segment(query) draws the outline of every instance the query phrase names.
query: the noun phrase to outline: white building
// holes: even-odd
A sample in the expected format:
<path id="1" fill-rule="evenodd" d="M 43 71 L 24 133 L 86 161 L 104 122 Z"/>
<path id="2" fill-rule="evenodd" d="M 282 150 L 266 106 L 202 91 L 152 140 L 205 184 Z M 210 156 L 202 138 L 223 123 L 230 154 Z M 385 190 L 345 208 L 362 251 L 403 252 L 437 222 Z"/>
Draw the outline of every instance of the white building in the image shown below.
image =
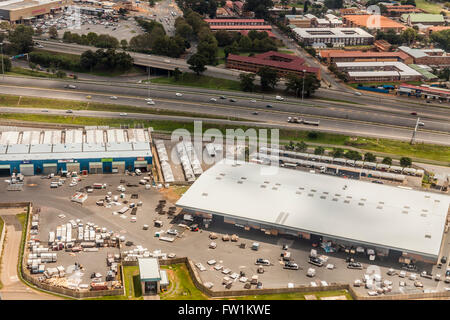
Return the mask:
<path id="1" fill-rule="evenodd" d="M 189 213 L 200 215 L 207 219 L 221 220 L 241 227 L 259 229 L 275 234 L 282 233 L 316 241 L 320 237 L 344 244 L 353 244 L 367 247 L 399 257 L 403 255 L 415 259 L 435 263 L 439 257 L 450 201 L 450 197 L 446 195 L 418 191 L 319 174 L 314 174 L 297 170 L 272 167 L 256 164 L 223 160 L 204 172 L 176 204 Z M 277 168 L 277 173 L 269 171 Z"/>
<path id="2" fill-rule="evenodd" d="M 347 46 L 354 45 L 367 45 L 373 43 L 374 37 L 367 32 L 360 28 L 296 28 L 292 30 L 295 34 L 298 41 L 302 42 L 306 45 L 310 46 L 314 44 L 321 43 L 335 45 L 343 45 Z"/>

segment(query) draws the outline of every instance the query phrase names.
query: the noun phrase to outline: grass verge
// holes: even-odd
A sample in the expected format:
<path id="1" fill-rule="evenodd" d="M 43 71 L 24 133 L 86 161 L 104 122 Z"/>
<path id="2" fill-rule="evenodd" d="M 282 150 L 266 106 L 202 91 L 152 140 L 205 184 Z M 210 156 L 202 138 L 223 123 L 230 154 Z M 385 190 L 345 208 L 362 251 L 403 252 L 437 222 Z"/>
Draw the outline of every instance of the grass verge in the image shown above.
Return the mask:
<path id="1" fill-rule="evenodd" d="M 11 75 L 16 76 L 14 75 L 25 76 L 35 77 L 44 78 L 57 78 L 56 74 L 55 74 L 27 69 L 19 67 L 12 67 L 11 71 L 7 72 L 6 71 L 6 75 Z"/>
<path id="2" fill-rule="evenodd" d="M 425 11 L 429 13 L 438 14 L 442 11 L 445 11 L 442 6 L 438 5 L 440 4 L 430 2 L 425 0 L 416 0 L 416 7 Z"/>
<path id="3" fill-rule="evenodd" d="M 438 161 L 446 166 L 450 166 L 450 147 L 438 145 L 419 143 L 411 145 L 407 142 L 385 139 L 354 137 L 338 134 L 327 133 L 314 131 L 303 131 L 280 129 L 279 134 L 280 140 L 291 141 L 295 142 L 300 141 L 331 145 L 332 146 L 350 146 L 366 151 L 380 152 L 397 156 L 406 156 L 414 158 L 422 161 L 431 160 Z M 83 126 L 101 126 L 120 127 L 120 125 L 127 125 L 131 128 L 141 124 L 145 127 L 153 127 L 155 131 L 170 132 L 176 129 L 182 128 L 191 132 L 195 131 L 193 122 L 184 122 L 161 120 L 116 119 L 112 118 L 96 118 L 84 117 L 62 116 L 39 115 L 12 113 L 0 114 L 0 118 L 4 120 L 14 120 L 64 124 L 73 124 Z M 227 125 L 210 123 L 202 123 L 202 131 L 212 128 L 219 129 L 223 134 L 228 129 L 235 129 L 239 128 L 245 131 L 252 127 L 246 126 Z"/>
<path id="4" fill-rule="evenodd" d="M 167 291 L 159 293 L 161 300 L 206 300 L 209 298 L 196 288 L 190 276 L 185 264 L 176 264 L 168 266 L 161 266 L 161 268 L 167 271 L 168 276 L 170 284 Z"/>
<path id="5" fill-rule="evenodd" d="M 160 77 L 151 79 L 151 83 L 159 84 L 163 84 L 185 86 L 204 88 L 210 89 L 221 90 L 226 90 L 241 91 L 239 82 L 237 81 L 225 79 L 216 78 L 208 76 L 201 75 L 197 76 L 196 74 L 192 73 L 184 73 L 177 82 L 174 77 Z"/>

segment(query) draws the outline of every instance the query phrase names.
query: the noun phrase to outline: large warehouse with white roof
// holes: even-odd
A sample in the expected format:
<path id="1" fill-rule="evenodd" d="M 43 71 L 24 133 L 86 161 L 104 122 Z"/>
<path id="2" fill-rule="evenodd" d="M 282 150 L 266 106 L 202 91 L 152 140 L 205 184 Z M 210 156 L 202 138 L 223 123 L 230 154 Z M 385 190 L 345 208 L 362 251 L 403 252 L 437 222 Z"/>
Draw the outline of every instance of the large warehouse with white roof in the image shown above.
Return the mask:
<path id="1" fill-rule="evenodd" d="M 8 131 L 0 132 L 0 175 L 6 176 L 15 172 L 27 175 L 57 173 L 62 171 L 100 173 L 123 172 L 137 168 L 147 170 L 152 163 L 152 155 L 150 143 L 150 132 L 145 129 L 104 129 L 88 130 L 74 129 L 76 130 L 18 131 Z"/>
<path id="2" fill-rule="evenodd" d="M 289 169 L 279 168 L 275 175 L 264 175 L 263 169 L 269 167 L 257 164 L 222 160 L 203 174 L 190 188 L 177 203 L 184 211 L 201 216 L 206 219 L 218 219 L 246 229 L 259 229 L 275 235 L 281 233 L 293 235 L 297 237 L 314 240 L 321 237 L 346 245 L 358 245 L 373 249 L 380 255 L 401 256 L 432 263 L 436 262 L 439 256 L 450 202 L 450 196 L 384 185 Z"/>

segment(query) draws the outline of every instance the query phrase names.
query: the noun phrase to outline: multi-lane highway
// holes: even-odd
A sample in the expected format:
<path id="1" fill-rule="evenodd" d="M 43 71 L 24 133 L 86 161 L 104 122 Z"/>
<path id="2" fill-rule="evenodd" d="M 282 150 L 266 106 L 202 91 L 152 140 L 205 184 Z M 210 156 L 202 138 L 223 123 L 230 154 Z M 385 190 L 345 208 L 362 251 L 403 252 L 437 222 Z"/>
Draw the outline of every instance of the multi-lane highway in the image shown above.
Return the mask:
<path id="1" fill-rule="evenodd" d="M 186 113 L 186 117 L 176 117 L 154 114 L 128 114 L 128 116 L 143 119 L 169 119 L 185 121 L 192 120 L 188 113 L 208 114 L 219 117 L 234 117 L 259 122 L 232 122 L 238 125 L 257 125 L 305 130 L 311 127 L 286 123 L 287 116 L 298 116 L 308 119 L 320 119 L 320 125 L 318 130 L 356 135 L 373 136 L 409 140 L 416 118 L 410 115 L 408 109 L 404 110 L 401 108 L 385 109 L 375 106 L 366 106 L 341 103 L 331 103 L 320 101 L 309 101 L 305 104 L 301 104 L 298 99 L 288 99 L 282 102 L 277 101 L 272 97 L 265 96 L 263 101 L 260 95 L 245 94 L 240 92 L 226 93 L 227 99 L 218 98 L 225 93 L 219 91 L 188 88 L 174 88 L 158 86 L 150 86 L 133 84 L 113 84 L 89 82 L 76 82 L 77 89 L 65 89 L 65 81 L 11 77 L 5 77 L 0 83 L 0 93 L 18 95 L 104 102 L 150 108 L 156 113 L 158 109 L 182 111 Z M 450 144 L 450 114 L 445 110 L 438 109 L 441 113 L 436 114 L 432 112 L 421 115 L 426 123 L 426 129 L 419 132 L 416 140 L 431 143 Z M 107 117 L 119 117 L 118 113 L 94 111 L 75 111 L 75 115 Z M 21 110 L 14 108 L 1 108 L 0 112 L 19 112 L 42 113 L 38 109 Z M 149 91 L 156 104 L 151 106 L 146 104 L 144 98 L 148 97 Z M 64 114 L 59 110 L 49 110 L 49 114 Z M 119 100 L 110 100 L 111 95 L 117 96 Z M 175 96 L 176 92 L 183 93 L 182 97 Z M 229 122 L 226 120 L 214 120 L 214 122 Z M 237 102 L 229 101 L 232 96 Z M 87 99 L 87 94 L 93 98 Z M 212 97 L 218 101 L 211 101 Z M 210 118 L 203 121 L 212 121 Z"/>

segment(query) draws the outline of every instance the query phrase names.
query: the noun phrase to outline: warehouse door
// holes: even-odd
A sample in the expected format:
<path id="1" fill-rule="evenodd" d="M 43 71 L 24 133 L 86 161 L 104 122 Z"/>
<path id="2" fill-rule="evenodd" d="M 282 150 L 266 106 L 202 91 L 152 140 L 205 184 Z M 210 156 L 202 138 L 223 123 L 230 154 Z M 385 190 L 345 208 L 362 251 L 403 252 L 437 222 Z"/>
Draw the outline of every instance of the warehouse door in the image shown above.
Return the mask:
<path id="1" fill-rule="evenodd" d="M 148 165 L 147 161 L 134 161 L 134 166 L 136 170 L 137 168 L 144 172 L 147 171 L 147 165 Z"/>
<path id="2" fill-rule="evenodd" d="M 112 173 L 112 162 L 102 162 L 103 166 L 103 173 Z"/>
<path id="3" fill-rule="evenodd" d="M 118 173 L 122 174 L 125 173 L 125 163 L 124 161 L 122 162 L 112 162 L 112 173 Z"/>
<path id="4" fill-rule="evenodd" d="M 0 177 L 3 177 L 10 176 L 11 172 L 10 173 L 11 168 L 10 170 L 10 165 L 8 164 L 4 165 L 0 165 Z"/>
<path id="5" fill-rule="evenodd" d="M 103 163 L 101 162 L 90 162 L 89 165 L 89 173 L 94 174 L 102 174 L 103 172 Z"/>
<path id="6" fill-rule="evenodd" d="M 66 170 L 69 172 L 75 172 L 79 173 L 80 171 L 80 164 L 78 163 L 66 163 Z"/>
<path id="7" fill-rule="evenodd" d="M 43 175 L 56 174 L 57 172 L 57 164 L 55 163 L 44 163 L 43 166 Z"/>
<path id="8" fill-rule="evenodd" d="M 32 164 L 21 164 L 19 168 L 20 168 L 20 173 L 24 175 L 25 176 L 30 176 L 34 175 L 34 165 Z"/>

